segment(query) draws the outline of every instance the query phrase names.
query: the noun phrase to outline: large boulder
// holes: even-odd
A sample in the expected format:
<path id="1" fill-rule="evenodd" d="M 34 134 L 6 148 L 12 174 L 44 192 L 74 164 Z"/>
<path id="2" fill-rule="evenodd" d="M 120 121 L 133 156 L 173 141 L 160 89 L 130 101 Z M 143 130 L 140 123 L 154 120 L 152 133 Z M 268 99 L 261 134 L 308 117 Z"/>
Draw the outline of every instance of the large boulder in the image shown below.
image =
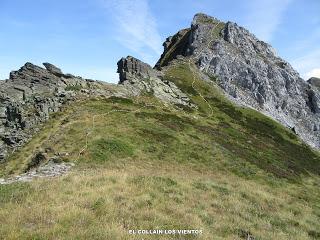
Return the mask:
<path id="1" fill-rule="evenodd" d="M 126 81 L 132 81 L 135 79 L 147 79 L 151 77 L 153 75 L 155 75 L 153 70 L 150 65 L 147 64 L 131 56 L 128 56 L 128 57 L 120 59 L 117 64 L 118 68 L 117 72 L 119 73 L 119 82 L 120 84 Z"/>

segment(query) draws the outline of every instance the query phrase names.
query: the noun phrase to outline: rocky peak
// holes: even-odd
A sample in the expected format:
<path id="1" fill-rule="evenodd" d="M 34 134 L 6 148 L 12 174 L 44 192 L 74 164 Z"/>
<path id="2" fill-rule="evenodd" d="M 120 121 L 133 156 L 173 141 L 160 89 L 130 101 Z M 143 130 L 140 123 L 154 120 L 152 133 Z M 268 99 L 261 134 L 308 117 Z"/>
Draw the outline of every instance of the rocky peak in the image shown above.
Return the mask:
<path id="1" fill-rule="evenodd" d="M 319 124 L 320 120 L 320 98 L 319 89 L 313 86 L 317 86 L 317 80 L 310 80 L 309 84 L 300 77 L 297 71 L 294 70 L 290 64 L 278 56 L 272 46 L 260 40 L 246 29 L 234 23 L 230 22 L 225 23 L 213 17 L 200 13 L 194 16 L 191 26 L 182 38 L 179 31 L 175 36 L 175 41 L 173 41 L 174 37 L 167 39 L 164 45 L 164 51 L 156 66 L 158 69 L 169 64 L 173 59 L 177 58 L 179 54 L 192 59 L 202 72 L 207 75 L 212 79 L 216 79 L 215 84 L 218 84 L 230 99 L 236 103 L 254 108 L 278 121 L 289 128 L 294 128 L 297 134 L 306 142 L 314 147 L 320 148 L 320 128 Z"/>
<path id="2" fill-rule="evenodd" d="M 28 62 L 18 70 L 17 71 L 13 71 L 10 73 L 9 82 L 16 85 L 22 85 L 30 87 L 32 86 L 36 86 L 40 87 L 44 86 L 55 85 L 63 84 L 63 83 L 60 78 L 63 75 L 57 76 L 56 72 L 53 72 L 54 66 L 52 65 L 47 65 L 47 66 L 50 70 L 45 69 Z"/>
<path id="3" fill-rule="evenodd" d="M 186 28 L 188 29 L 183 29 L 181 30 L 173 36 L 168 37 L 164 43 L 163 42 L 164 51 L 160 58 L 156 64 L 155 67 L 159 70 L 164 66 L 168 65 L 169 62 L 176 58 L 180 55 L 183 56 L 187 56 L 188 54 L 188 48 L 190 33 L 190 28 Z"/>
<path id="4" fill-rule="evenodd" d="M 249 51 L 258 54 L 264 54 L 266 58 L 267 57 L 274 58 L 278 57 L 276 52 L 272 47 L 272 46 L 258 39 L 246 29 L 232 22 L 227 22 L 223 30 L 222 35 L 225 41 L 226 41 L 240 48 L 244 48 Z"/>
<path id="5" fill-rule="evenodd" d="M 17 80 L 18 79 L 24 79 L 26 76 L 31 75 L 39 74 L 44 71 L 43 70 L 43 69 L 29 62 L 28 62 L 17 71 L 14 71 L 10 72 L 10 74 L 9 79 L 13 81 Z"/>
<path id="6" fill-rule="evenodd" d="M 194 27 L 198 25 L 209 24 L 222 22 L 220 20 L 214 17 L 207 15 L 203 13 L 198 13 L 194 15 L 191 25 L 192 26 Z"/>
<path id="7" fill-rule="evenodd" d="M 203 48 L 198 48 L 198 45 L 194 45 L 195 42 L 200 42 L 204 46 L 208 39 L 202 33 L 210 31 L 213 25 L 222 24 L 219 28 L 220 30 L 224 23 L 215 18 L 202 13 L 197 13 L 194 17 L 190 28 L 183 29 L 179 31 L 174 35 L 167 38 L 163 44 L 164 48 L 164 51 L 155 66 L 157 69 L 161 69 L 163 67 L 168 65 L 171 61 L 179 56 L 187 56 L 196 55 Z"/>

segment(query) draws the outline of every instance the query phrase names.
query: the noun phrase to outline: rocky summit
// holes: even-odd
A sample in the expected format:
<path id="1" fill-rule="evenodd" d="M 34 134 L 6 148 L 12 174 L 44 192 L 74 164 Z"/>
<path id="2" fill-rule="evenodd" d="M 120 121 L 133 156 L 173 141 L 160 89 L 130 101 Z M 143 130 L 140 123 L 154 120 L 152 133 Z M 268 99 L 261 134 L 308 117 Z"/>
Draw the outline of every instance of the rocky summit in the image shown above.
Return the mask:
<path id="1" fill-rule="evenodd" d="M 273 48 L 268 44 L 258 39 L 246 29 L 232 22 L 225 23 L 204 14 L 196 14 L 189 29 L 182 30 L 172 37 L 168 37 L 164 45 L 164 52 L 156 65 L 158 69 L 165 66 L 179 55 L 192 58 L 197 64 L 200 70 L 206 74 L 221 87 L 233 102 L 253 108 L 271 117 L 292 130 L 311 146 L 320 148 L 320 131 L 319 124 L 320 120 L 319 103 L 319 80 L 315 78 L 306 81 L 299 76 L 289 63 L 279 57 Z"/>

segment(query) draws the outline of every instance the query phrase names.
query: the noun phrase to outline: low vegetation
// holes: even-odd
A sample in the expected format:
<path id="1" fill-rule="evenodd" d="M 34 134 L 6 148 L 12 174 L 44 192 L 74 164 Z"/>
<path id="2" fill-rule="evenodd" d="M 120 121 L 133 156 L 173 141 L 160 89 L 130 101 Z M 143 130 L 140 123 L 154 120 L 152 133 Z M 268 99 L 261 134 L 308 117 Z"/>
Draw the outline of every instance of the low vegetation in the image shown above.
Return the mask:
<path id="1" fill-rule="evenodd" d="M 19 183 L 8 185 L 0 185 L 0 238 L 9 239 L 141 239 L 142 237 L 127 234 L 129 229 L 201 229 L 204 233 L 198 236 L 143 236 L 144 239 L 208 239 L 247 239 L 249 234 L 257 239 L 319 239 L 320 233 L 319 177 L 320 155 L 306 146 L 290 131 L 258 112 L 233 105 L 219 92 L 213 82 L 205 82 L 198 76 L 192 89 L 193 76 L 189 64 L 179 62 L 166 69 L 165 79 L 175 82 L 199 106 L 199 110 L 185 109 L 178 106 L 166 106 L 151 96 L 141 96 L 131 100 L 120 98 L 94 99 L 69 105 L 62 113 L 56 114 L 24 148 L 12 155 L 8 164 L 1 166 L 2 175 L 22 172 L 38 151 L 47 151 L 48 155 L 60 154 L 63 161 L 72 161 L 77 164 L 69 175 L 53 179 L 39 179 L 30 183 Z M 211 117 L 207 101 L 213 107 L 213 113 Z M 199 91 L 206 101 L 200 96 Z"/>
<path id="2" fill-rule="evenodd" d="M 70 85 L 66 87 L 65 90 L 68 91 L 80 91 L 83 87 L 80 85 L 72 85 L 74 86 Z"/>

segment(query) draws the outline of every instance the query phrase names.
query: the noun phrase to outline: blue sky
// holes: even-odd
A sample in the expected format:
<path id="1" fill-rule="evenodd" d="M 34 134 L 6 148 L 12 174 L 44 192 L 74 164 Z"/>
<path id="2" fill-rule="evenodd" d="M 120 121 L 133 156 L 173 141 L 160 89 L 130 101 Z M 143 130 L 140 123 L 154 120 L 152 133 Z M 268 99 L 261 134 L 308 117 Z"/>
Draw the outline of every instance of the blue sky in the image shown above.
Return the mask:
<path id="1" fill-rule="evenodd" d="M 61 68 L 65 72 L 71 73 L 85 77 L 112 82 L 117 82 L 116 63 L 122 56 L 132 55 L 153 65 L 157 60 L 162 51 L 162 43 L 166 37 L 183 28 L 189 27 L 194 13 L 203 12 L 216 17 L 224 21 L 233 21 L 247 28 L 261 39 L 273 45 L 279 55 L 292 64 L 305 79 L 311 76 L 320 76 L 320 0 L 244 0 L 240 1 L 230 0 L 115 0 L 28 0 L 0 0 L 0 79 L 8 78 L 9 71 L 17 69 L 28 61 L 39 65 L 43 62 L 50 62 Z"/>

